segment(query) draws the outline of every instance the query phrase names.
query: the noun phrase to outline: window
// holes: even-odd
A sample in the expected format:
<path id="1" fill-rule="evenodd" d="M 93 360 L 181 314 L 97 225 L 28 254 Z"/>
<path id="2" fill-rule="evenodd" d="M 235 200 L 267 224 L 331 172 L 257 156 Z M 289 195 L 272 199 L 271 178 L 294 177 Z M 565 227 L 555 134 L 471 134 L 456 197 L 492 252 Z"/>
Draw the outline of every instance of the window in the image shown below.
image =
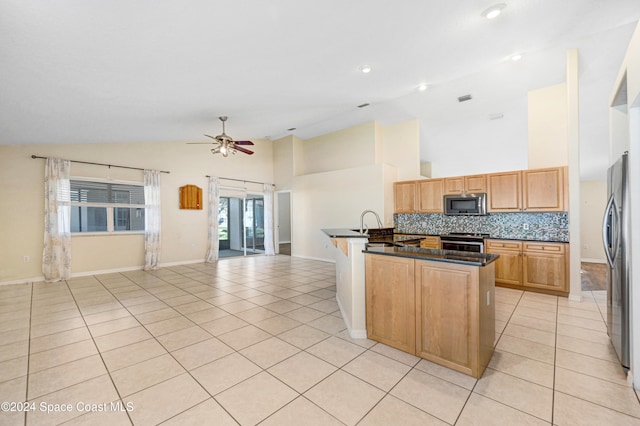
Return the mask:
<path id="1" fill-rule="evenodd" d="M 77 180 L 71 180 L 70 184 L 71 194 L 71 233 L 84 233 L 139 232 L 144 231 L 144 216 L 145 212 L 144 189 L 143 185 Z"/>

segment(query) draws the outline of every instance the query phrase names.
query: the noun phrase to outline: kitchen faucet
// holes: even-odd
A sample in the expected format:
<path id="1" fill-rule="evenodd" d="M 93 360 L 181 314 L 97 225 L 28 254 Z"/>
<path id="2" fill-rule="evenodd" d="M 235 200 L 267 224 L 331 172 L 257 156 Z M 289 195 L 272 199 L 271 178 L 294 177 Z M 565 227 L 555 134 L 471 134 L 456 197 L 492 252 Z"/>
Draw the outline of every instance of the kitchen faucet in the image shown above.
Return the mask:
<path id="1" fill-rule="evenodd" d="M 382 223 L 377 213 L 371 210 L 364 210 L 361 215 L 360 222 L 360 234 L 364 235 L 366 232 L 363 231 L 363 223 L 364 217 L 366 213 L 373 213 L 377 221 L 378 225 L 379 228 L 383 228 Z M 368 228 L 366 231 L 368 232 Z"/>

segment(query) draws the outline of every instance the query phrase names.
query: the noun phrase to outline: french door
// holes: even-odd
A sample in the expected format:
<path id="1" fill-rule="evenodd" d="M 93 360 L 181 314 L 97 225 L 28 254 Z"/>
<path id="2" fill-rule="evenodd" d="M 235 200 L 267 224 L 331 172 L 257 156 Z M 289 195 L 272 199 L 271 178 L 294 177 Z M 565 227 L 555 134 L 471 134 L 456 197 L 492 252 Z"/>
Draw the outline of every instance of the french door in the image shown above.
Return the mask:
<path id="1" fill-rule="evenodd" d="M 240 197 L 224 196 L 220 197 L 219 210 L 219 250 L 222 257 L 239 256 L 264 252 L 264 197 L 260 194 L 244 194 Z"/>

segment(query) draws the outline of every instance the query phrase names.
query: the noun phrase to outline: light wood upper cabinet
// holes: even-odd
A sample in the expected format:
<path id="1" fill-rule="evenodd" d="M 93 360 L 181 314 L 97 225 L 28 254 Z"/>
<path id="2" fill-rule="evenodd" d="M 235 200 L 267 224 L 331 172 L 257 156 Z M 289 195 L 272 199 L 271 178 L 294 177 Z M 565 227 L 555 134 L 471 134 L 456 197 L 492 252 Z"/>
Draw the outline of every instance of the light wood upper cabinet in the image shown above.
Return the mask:
<path id="1" fill-rule="evenodd" d="M 410 353 L 415 353 L 415 302 L 414 279 L 414 259 L 375 255 L 365 255 L 366 289 L 366 318 L 367 334 L 369 338 Z"/>
<path id="2" fill-rule="evenodd" d="M 445 194 L 462 194 L 464 190 L 464 176 L 458 177 L 449 177 L 444 179 L 444 188 Z"/>
<path id="3" fill-rule="evenodd" d="M 408 182 L 394 182 L 394 213 L 412 213 L 416 212 L 416 181 L 410 181 Z"/>
<path id="4" fill-rule="evenodd" d="M 556 168 L 526 170 L 522 172 L 523 210 L 529 212 L 542 211 L 546 212 L 555 211 L 564 211 L 565 188 L 564 167 L 558 167 Z"/>
<path id="5" fill-rule="evenodd" d="M 443 213 L 443 195 L 448 194 L 477 193 L 487 193 L 487 212 L 543 212 L 566 211 L 568 206 L 567 167 L 550 168 L 494 173 L 486 175 L 477 175 L 399 182 L 394 183 L 394 213 Z"/>
<path id="6" fill-rule="evenodd" d="M 428 179 L 417 181 L 417 201 L 418 199 L 417 211 L 423 213 L 443 213 L 444 209 L 443 203 L 444 187 L 444 179 Z"/>
<path id="7" fill-rule="evenodd" d="M 486 175 L 474 175 L 445 178 L 444 181 L 444 186 L 445 194 L 453 194 L 451 195 L 466 193 L 482 193 L 487 192 Z"/>
<path id="8" fill-rule="evenodd" d="M 522 207 L 521 187 L 522 173 L 519 171 L 509 172 L 495 173 L 487 176 L 488 188 L 488 203 L 487 210 L 490 212 L 510 212 L 521 211 Z"/>

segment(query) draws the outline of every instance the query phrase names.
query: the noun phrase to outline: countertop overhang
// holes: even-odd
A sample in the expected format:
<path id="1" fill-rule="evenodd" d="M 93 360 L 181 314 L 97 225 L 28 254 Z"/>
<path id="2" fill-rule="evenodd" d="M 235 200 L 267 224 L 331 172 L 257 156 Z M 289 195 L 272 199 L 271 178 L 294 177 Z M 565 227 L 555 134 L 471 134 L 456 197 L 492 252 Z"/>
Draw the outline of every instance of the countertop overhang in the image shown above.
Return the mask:
<path id="1" fill-rule="evenodd" d="M 453 263 L 483 267 L 495 261 L 500 256 L 496 254 L 489 254 L 465 252 L 446 250 L 430 249 L 397 245 L 389 247 L 366 247 L 362 253 L 409 258 L 442 262 Z"/>

